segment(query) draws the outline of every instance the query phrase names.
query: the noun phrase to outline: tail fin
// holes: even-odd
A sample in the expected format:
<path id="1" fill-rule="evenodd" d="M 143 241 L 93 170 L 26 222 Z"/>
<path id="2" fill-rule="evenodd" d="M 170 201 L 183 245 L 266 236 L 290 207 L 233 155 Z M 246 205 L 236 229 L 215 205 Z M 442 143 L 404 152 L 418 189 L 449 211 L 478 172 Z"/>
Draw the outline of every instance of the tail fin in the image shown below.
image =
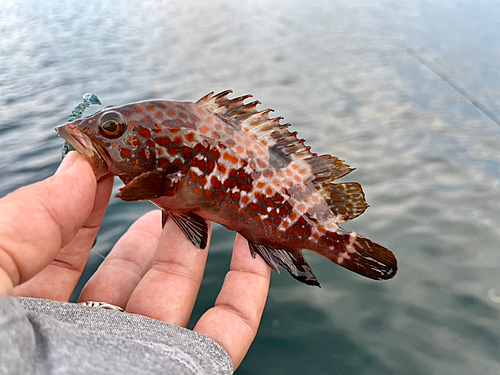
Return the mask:
<path id="1" fill-rule="evenodd" d="M 316 252 L 337 264 L 361 275 L 372 279 L 381 280 L 391 279 L 397 273 L 397 261 L 393 253 L 386 248 L 355 232 L 344 230 L 339 228 L 336 232 L 328 231 L 318 240 L 320 244 L 328 245 Z"/>

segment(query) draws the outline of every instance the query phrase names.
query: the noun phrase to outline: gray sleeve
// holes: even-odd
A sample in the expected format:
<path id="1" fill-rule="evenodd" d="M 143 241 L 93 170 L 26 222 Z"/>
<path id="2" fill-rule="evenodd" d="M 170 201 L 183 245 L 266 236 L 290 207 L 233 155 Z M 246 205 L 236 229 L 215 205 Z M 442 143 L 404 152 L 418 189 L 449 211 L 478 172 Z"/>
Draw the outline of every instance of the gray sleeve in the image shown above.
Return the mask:
<path id="1" fill-rule="evenodd" d="M 0 374 L 177 374 L 181 375 L 196 374 L 232 374 L 232 362 L 226 351 L 212 340 L 186 329 L 141 316 L 75 304 L 29 298 L 2 297 L 0 301 Z"/>

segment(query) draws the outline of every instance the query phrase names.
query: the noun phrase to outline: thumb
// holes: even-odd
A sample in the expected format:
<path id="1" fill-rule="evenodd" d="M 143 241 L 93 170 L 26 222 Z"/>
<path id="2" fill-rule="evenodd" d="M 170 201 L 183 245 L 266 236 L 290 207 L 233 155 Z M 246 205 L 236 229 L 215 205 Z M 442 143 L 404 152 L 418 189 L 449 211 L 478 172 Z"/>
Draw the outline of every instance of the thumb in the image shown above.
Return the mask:
<path id="1" fill-rule="evenodd" d="M 29 279 L 46 267 L 54 258 L 61 248 L 71 241 L 90 214 L 94 204 L 97 183 L 95 176 L 89 163 L 76 152 L 71 152 L 62 162 L 55 175 L 35 184 L 21 188 L 0 200 L 0 296 L 11 294 L 14 286 Z"/>

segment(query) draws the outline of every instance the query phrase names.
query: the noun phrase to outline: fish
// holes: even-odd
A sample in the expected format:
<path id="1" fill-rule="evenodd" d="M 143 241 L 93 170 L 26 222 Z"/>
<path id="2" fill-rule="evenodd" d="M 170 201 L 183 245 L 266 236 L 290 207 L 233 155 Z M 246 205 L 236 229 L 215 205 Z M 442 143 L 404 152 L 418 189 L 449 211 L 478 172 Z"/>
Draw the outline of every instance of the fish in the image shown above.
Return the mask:
<path id="1" fill-rule="evenodd" d="M 195 102 L 167 100 L 148 100 L 117 106 L 108 106 L 90 116 L 74 120 L 56 128 L 57 133 L 89 161 L 98 180 L 116 175 L 125 183 L 116 196 L 125 201 L 149 200 L 163 211 L 163 226 L 169 217 L 198 249 L 207 247 L 208 231 L 207 220 L 218 223 L 246 238 L 253 258 L 258 254 L 275 272 L 280 273 L 279 266 L 288 271 L 292 277 L 307 285 L 320 286 L 317 278 L 302 252 L 306 250 L 320 255 L 349 270 L 374 280 L 389 280 L 397 273 L 397 261 L 393 253 L 385 247 L 355 232 L 341 228 L 339 223 L 351 220 L 362 214 L 368 206 L 361 185 L 356 182 L 335 182 L 355 170 L 335 156 L 314 154 L 304 140 L 297 137 L 297 131 L 289 132 L 290 123 L 282 124 L 283 117 L 270 117 L 271 109 L 258 110 L 259 101 L 245 101 L 253 95 L 246 95 L 230 99 L 231 89 L 215 94 L 211 92 Z"/>

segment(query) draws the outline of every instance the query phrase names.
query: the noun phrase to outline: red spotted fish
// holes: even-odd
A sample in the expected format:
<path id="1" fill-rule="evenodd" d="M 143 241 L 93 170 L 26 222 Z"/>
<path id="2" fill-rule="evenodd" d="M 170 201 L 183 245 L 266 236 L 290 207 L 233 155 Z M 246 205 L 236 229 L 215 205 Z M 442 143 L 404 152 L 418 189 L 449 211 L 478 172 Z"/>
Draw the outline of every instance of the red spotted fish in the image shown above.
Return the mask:
<path id="1" fill-rule="evenodd" d="M 392 278 L 397 273 L 397 260 L 390 250 L 354 232 L 339 227 L 340 222 L 351 220 L 363 213 L 367 206 L 361 186 L 353 182 L 334 182 L 354 170 L 336 157 L 312 153 L 304 140 L 297 138 L 297 132 L 288 132 L 289 124 L 280 124 L 281 117 L 269 118 L 270 109 L 257 111 L 258 101 L 245 102 L 251 95 L 228 99 L 229 90 L 215 95 L 210 93 L 196 102 L 185 102 L 169 100 L 150 100 L 118 106 L 109 106 L 91 116 L 75 120 L 57 128 L 57 132 L 91 163 L 98 179 L 117 175 L 125 184 L 117 196 L 126 201 L 150 200 L 164 211 L 164 222 L 170 217 L 195 246 L 202 249 L 207 246 L 207 220 L 211 220 L 243 235 L 248 241 L 252 256 L 259 254 L 272 269 L 279 273 L 278 266 L 284 267 L 295 279 L 307 284 L 320 286 L 317 279 L 301 251 L 306 250 L 316 253 L 339 265 L 366 277 L 379 280 Z"/>

